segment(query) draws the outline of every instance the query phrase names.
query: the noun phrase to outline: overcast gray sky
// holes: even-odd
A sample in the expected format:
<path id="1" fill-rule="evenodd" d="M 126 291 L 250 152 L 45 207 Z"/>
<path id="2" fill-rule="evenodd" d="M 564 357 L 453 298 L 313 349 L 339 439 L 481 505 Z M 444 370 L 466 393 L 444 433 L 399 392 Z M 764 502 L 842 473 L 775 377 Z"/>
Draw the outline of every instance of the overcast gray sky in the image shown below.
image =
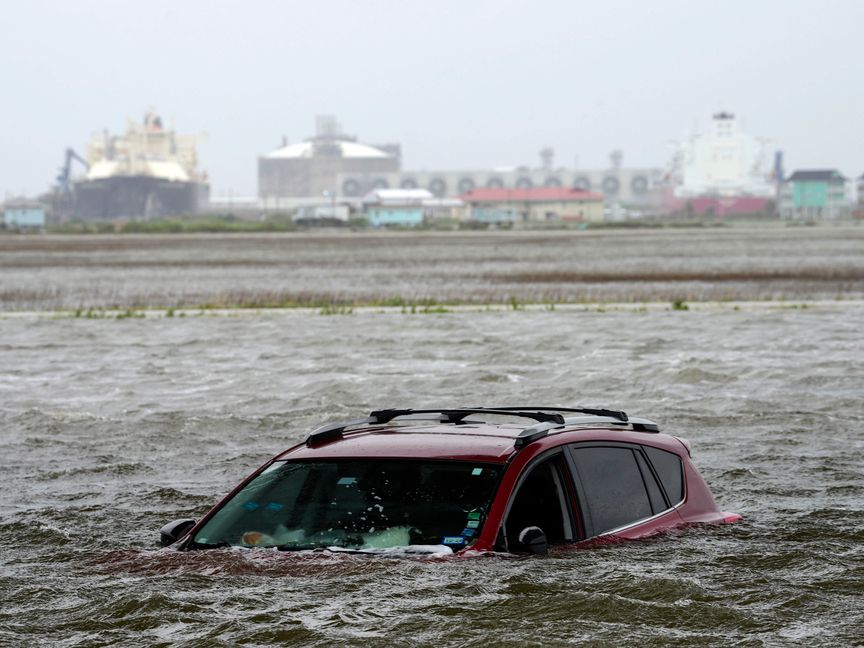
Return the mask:
<path id="1" fill-rule="evenodd" d="M 772 138 L 785 151 L 788 168 L 836 167 L 854 178 L 864 173 L 864 60 L 861 41 L 864 1 L 698 0 L 514 2 L 504 1 L 318 0 L 305 2 L 252 0 L 70 0 L 1 1 L 0 82 L 2 93 L 0 192 L 35 194 L 52 184 L 66 145 L 83 152 L 91 133 L 105 128 L 118 132 L 152 105 L 182 133 L 206 132 L 209 140 L 198 149 L 202 165 L 210 174 L 214 195 L 253 195 L 256 190 L 256 157 L 275 148 L 284 133 L 293 143 L 313 134 L 316 113 L 335 113 L 348 131 L 369 142 L 401 142 L 405 168 L 468 168 L 537 163 L 541 146 L 554 145 L 559 165 L 604 166 L 613 147 L 624 149 L 624 164 L 665 165 L 669 157 L 668 140 L 682 137 L 720 108 L 739 113 L 750 133 Z"/>

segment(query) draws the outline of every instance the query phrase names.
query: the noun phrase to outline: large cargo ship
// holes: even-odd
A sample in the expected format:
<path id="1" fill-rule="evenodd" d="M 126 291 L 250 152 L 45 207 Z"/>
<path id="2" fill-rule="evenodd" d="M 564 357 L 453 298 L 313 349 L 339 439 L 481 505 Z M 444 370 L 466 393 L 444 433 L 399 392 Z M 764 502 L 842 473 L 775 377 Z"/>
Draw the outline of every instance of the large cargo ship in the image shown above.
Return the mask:
<path id="1" fill-rule="evenodd" d="M 126 135 L 113 136 L 106 132 L 93 136 L 86 152 L 87 171 L 84 178 L 74 183 L 73 218 L 88 220 L 147 219 L 196 213 L 208 203 L 209 187 L 205 174 L 198 172 L 197 149 L 198 137 L 177 135 L 173 129 L 165 127 L 160 117 L 150 110 L 141 123 L 129 120 Z"/>

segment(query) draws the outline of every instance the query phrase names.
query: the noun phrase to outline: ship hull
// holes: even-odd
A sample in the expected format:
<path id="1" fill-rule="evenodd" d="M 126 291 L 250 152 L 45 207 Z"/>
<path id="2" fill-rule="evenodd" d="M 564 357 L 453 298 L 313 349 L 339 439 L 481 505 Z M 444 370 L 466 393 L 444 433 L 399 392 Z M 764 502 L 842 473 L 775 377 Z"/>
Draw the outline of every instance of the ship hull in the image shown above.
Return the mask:
<path id="1" fill-rule="evenodd" d="M 73 216 L 76 220 L 109 220 L 128 219 L 145 220 L 198 213 L 206 204 L 209 197 L 209 186 L 205 183 L 173 181 L 145 176 L 121 176 L 94 180 L 87 180 L 76 183 Z"/>

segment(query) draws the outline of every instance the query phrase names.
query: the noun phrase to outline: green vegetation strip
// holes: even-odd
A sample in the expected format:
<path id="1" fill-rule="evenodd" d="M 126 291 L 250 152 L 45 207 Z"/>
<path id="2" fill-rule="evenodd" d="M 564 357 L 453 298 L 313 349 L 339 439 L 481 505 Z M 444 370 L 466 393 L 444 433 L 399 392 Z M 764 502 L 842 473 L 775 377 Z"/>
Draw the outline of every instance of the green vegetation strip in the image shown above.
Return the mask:
<path id="1" fill-rule="evenodd" d="M 864 268 L 858 267 L 837 268 L 825 267 L 801 267 L 784 269 L 758 269 L 735 271 L 696 271 L 682 270 L 631 272 L 586 272 L 562 270 L 487 274 L 485 278 L 493 283 L 549 283 L 556 284 L 579 283 L 622 283 L 680 282 L 687 281 L 701 282 L 796 281 L 848 281 L 853 282 L 864 281 Z"/>
<path id="2" fill-rule="evenodd" d="M 735 311 L 745 309 L 804 310 L 820 306 L 840 306 L 864 308 L 864 301 L 858 300 L 807 302 L 754 301 L 750 302 L 698 302 L 691 305 L 681 298 L 670 302 L 630 303 L 578 303 L 574 302 L 548 303 L 511 302 L 492 304 L 443 304 L 428 300 L 403 305 L 359 303 L 353 305 L 341 304 L 327 304 L 320 307 L 303 306 L 264 308 L 217 307 L 211 305 L 159 308 L 81 308 L 71 311 L 32 312 L 0 311 L 0 319 L 22 317 L 65 319 L 69 318 L 95 320 L 130 320 L 150 318 L 223 317 L 277 313 L 319 314 L 325 316 L 342 316 L 363 313 L 400 314 L 421 315 L 425 314 L 514 312 L 587 312 L 591 313 L 624 312 L 639 313 L 663 311 L 715 310 L 730 308 Z"/>

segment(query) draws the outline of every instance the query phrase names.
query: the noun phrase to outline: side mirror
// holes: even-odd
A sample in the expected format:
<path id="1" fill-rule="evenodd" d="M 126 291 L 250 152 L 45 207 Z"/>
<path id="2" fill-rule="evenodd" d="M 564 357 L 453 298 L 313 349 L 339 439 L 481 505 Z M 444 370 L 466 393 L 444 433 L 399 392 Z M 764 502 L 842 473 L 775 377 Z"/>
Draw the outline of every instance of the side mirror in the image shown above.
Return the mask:
<path id="1" fill-rule="evenodd" d="M 166 547 L 174 543 L 184 535 L 195 525 L 196 521 L 192 519 L 177 519 L 163 526 L 160 530 L 160 542 L 161 546 Z"/>
<path id="2" fill-rule="evenodd" d="M 532 554 L 544 555 L 548 553 L 548 544 L 546 536 L 542 529 L 536 526 L 530 526 L 523 529 L 519 534 L 518 541 L 522 548 Z"/>

